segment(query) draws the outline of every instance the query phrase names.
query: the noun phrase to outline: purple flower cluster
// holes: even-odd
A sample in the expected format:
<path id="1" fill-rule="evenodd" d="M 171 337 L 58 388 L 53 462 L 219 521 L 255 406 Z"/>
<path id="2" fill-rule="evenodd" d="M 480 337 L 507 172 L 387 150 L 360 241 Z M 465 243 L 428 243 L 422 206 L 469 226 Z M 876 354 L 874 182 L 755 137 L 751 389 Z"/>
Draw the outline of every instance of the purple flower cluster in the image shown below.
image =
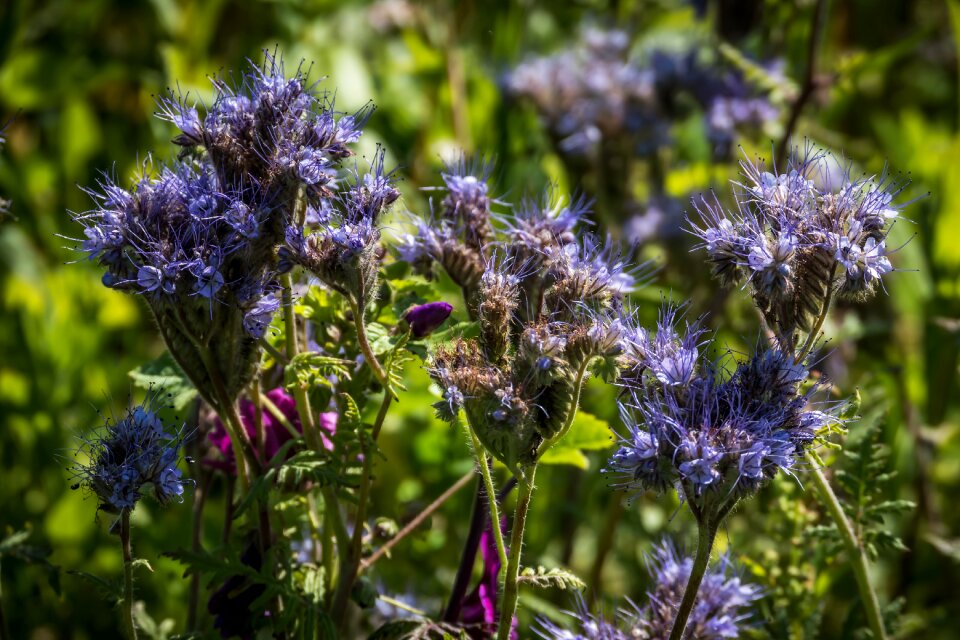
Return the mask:
<path id="1" fill-rule="evenodd" d="M 629 139 L 634 153 L 643 156 L 651 155 L 669 143 L 671 120 L 683 117 L 682 105 L 692 99 L 704 112 L 708 135 L 718 155 L 727 155 L 736 131 L 761 129 L 779 117 L 779 111 L 738 73 L 703 61 L 697 50 L 679 54 L 656 50 L 643 62 L 630 54 L 630 37 L 625 31 L 584 29 L 579 45 L 550 56 L 531 59 L 517 66 L 506 78 L 506 91 L 533 102 L 561 151 L 572 156 L 596 154 L 602 143 L 616 143 Z"/>
<path id="2" fill-rule="evenodd" d="M 694 202 L 702 220 L 699 225 L 691 223 L 692 232 L 702 240 L 715 276 L 725 284 L 748 283 L 754 300 L 778 335 L 791 336 L 797 329 L 810 330 L 812 322 L 832 295 L 861 299 L 873 293 L 885 275 L 893 271 L 886 246 L 886 238 L 894 221 L 898 218 L 900 206 L 893 201 L 906 185 L 883 175 L 854 177 L 848 165 L 837 175 L 838 161 L 831 154 L 807 148 L 803 153 L 793 153 L 784 172 L 767 172 L 763 165 L 742 161 L 744 182 L 735 191 L 736 211 L 727 211 L 715 197 Z"/>
<path id="3" fill-rule="evenodd" d="M 725 555 L 707 570 L 702 582 L 683 637 L 692 640 L 718 640 L 741 637 L 742 627 L 748 615 L 745 609 L 763 595 L 758 587 L 743 582 L 735 573 L 735 564 Z M 650 640 L 661 640 L 669 637 L 676 613 L 693 567 L 693 559 L 679 554 L 671 542 L 664 542 L 654 549 L 647 562 L 653 579 L 653 588 L 647 592 L 648 605 L 633 614 L 630 637 Z"/>
<path id="4" fill-rule="evenodd" d="M 182 500 L 185 483 L 177 466 L 180 444 L 179 438 L 168 434 L 150 401 L 132 408 L 119 420 L 108 419 L 101 432 L 91 439 L 85 439 L 77 453 L 90 459 L 87 464 L 75 466 L 72 470 L 77 481 L 73 488 L 85 487 L 93 491 L 99 500 L 99 509 L 111 513 L 118 513 L 124 509 L 133 509 L 142 496 L 141 489 L 150 484 L 153 488 L 154 497 L 162 504 L 174 499 Z"/>
<path id="5" fill-rule="evenodd" d="M 190 102 L 186 97 L 169 95 L 159 100 L 159 117 L 175 124 L 181 132 L 173 141 L 184 149 L 177 161 L 150 174 L 148 165 L 129 192 L 107 176 L 90 192 L 96 208 L 73 216 L 85 228 L 81 249 L 105 268 L 104 285 L 139 294 L 146 299 L 174 356 L 205 395 L 210 398 L 209 367 L 201 365 L 200 347 L 217 337 L 214 359 L 229 394 L 241 389 L 251 375 L 256 339 L 262 337 L 280 303 L 274 294 L 281 265 L 276 257 L 289 237 L 298 235 L 308 212 L 324 211 L 332 198 L 338 164 L 351 153 L 348 145 L 358 140 L 368 109 L 353 115 L 340 115 L 326 95 L 315 93 L 302 68 L 287 78 L 282 60 L 268 53 L 262 66 L 253 65 L 235 87 L 224 78 L 213 80 L 215 98 L 207 107 Z M 360 227 L 369 223 L 365 211 L 383 197 L 383 187 L 373 181 L 356 186 L 337 200 L 350 206 L 349 222 L 329 231 L 349 244 Z"/>
<path id="6" fill-rule="evenodd" d="M 670 635 L 675 617 L 693 566 L 693 558 L 682 557 L 671 543 L 665 542 L 654 549 L 648 560 L 653 586 L 647 593 L 647 605 L 641 608 L 631 604 L 630 608 L 619 611 L 615 620 L 608 620 L 601 616 L 590 614 L 582 600 L 578 602 L 578 610 L 567 613 L 576 621 L 577 630 L 569 630 L 542 619 L 537 633 L 547 640 L 666 640 Z M 708 570 L 703 580 L 683 637 L 692 640 L 720 640 L 739 637 L 748 615 L 746 609 L 761 596 L 760 588 L 744 583 L 734 572 L 734 564 L 725 556 Z"/>
<path id="7" fill-rule="evenodd" d="M 793 354 L 765 346 L 730 370 L 704 356 L 699 323 L 689 324 L 685 333 L 678 330 L 678 309 L 668 306 L 662 313 L 654 336 L 639 328 L 624 331 L 622 360 L 625 370 L 622 382 L 629 387 L 629 398 L 621 403 L 621 415 L 628 429 L 606 470 L 623 476 L 623 485 L 637 491 L 677 488 L 697 515 L 706 511 L 722 512 L 737 500 L 751 494 L 780 470 L 789 472 L 820 429 L 839 420 L 829 406 L 819 410 L 813 398 L 817 384 L 804 391 L 801 387 L 808 377 L 807 365 L 794 360 Z"/>
<path id="8" fill-rule="evenodd" d="M 296 264 L 304 267 L 332 289 L 357 302 L 359 308 L 364 308 L 375 292 L 377 275 L 382 255 L 380 247 L 380 223 L 383 215 L 401 195 L 394 185 L 393 173 L 385 170 L 384 153 L 381 148 L 370 162 L 369 170 L 362 173 L 356 167 L 352 172 L 352 182 L 324 203 L 324 208 L 317 212 L 317 218 L 323 222 L 312 234 L 297 226 L 289 226 L 286 235 L 286 244 L 280 252 L 282 268 L 287 269 Z"/>
<path id="9" fill-rule="evenodd" d="M 459 341 L 436 351 L 431 372 L 443 392 L 443 400 L 435 405 L 441 418 L 453 421 L 462 408 L 484 446 L 509 466 L 528 463 L 536 458 L 541 442 L 560 436 L 573 407 L 574 387 L 593 357 L 610 356 L 617 350 L 618 313 L 624 297 L 636 284 L 639 270 L 626 263 L 611 242 L 602 243 L 592 236 L 578 236 L 578 226 L 585 221 L 590 203 L 577 197 L 568 202 L 552 195 L 522 202 L 515 214 L 492 214 L 486 184 L 487 164 L 478 175 L 467 174 L 471 165 L 462 161 L 445 172 L 446 193 L 443 206 L 443 221 L 438 225 L 422 223 L 401 249 L 401 256 L 429 274 L 437 263 L 463 288 L 470 312 L 480 325 L 479 339 Z"/>

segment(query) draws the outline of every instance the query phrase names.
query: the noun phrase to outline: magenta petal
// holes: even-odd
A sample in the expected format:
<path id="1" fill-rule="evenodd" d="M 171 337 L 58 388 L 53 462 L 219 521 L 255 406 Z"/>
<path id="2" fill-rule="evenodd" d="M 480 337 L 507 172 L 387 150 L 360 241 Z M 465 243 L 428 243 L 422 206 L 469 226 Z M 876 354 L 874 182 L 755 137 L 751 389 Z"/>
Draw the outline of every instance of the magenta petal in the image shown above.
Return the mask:
<path id="1" fill-rule="evenodd" d="M 435 301 L 412 307 L 404 314 L 404 318 L 409 324 L 414 338 L 421 338 L 428 335 L 442 324 L 451 314 L 453 307 L 448 303 L 440 301 Z"/>

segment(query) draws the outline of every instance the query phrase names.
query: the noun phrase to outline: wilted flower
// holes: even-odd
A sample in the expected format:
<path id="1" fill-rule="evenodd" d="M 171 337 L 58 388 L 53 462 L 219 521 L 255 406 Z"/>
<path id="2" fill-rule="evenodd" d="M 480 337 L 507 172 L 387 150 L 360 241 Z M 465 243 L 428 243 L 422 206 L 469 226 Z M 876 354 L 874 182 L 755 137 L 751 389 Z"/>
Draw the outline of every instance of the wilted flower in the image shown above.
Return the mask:
<path id="1" fill-rule="evenodd" d="M 181 500 L 188 480 L 183 480 L 181 471 L 177 468 L 181 443 L 179 434 L 170 435 L 156 412 L 156 397 L 127 410 L 121 419 L 108 419 L 100 432 L 89 439 L 85 438 L 77 453 L 88 458 L 88 464 L 79 464 L 72 468 L 76 482 L 73 488 L 84 487 L 94 492 L 99 500 L 99 509 L 111 513 L 118 513 L 125 509 L 133 509 L 142 496 L 143 487 L 152 486 L 154 495 L 161 504 L 174 500 Z"/>

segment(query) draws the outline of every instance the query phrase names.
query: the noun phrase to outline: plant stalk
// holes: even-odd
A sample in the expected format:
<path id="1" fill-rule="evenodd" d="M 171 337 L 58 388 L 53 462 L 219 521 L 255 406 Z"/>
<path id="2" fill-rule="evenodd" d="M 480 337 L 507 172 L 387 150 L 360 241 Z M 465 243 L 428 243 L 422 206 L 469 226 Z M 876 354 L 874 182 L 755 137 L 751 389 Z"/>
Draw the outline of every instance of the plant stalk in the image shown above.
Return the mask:
<path id="1" fill-rule="evenodd" d="M 137 640 L 137 633 L 133 617 L 133 561 L 130 536 L 130 509 L 122 509 L 121 514 L 120 539 L 122 547 L 124 571 L 123 599 L 121 607 L 121 612 L 125 634 L 129 640 Z"/>
<path id="2" fill-rule="evenodd" d="M 447 500 L 468 484 L 475 474 L 471 471 L 467 473 L 419 513 L 392 538 L 376 550 L 372 555 L 361 562 L 359 572 L 363 572 L 419 526 L 425 520 L 444 504 Z"/>
<path id="3" fill-rule="evenodd" d="M 698 517 L 698 544 L 693 566 L 670 635 L 668 640 L 682 640 L 689 616 L 693 609 L 699 589 L 707 569 L 719 522 L 712 522 L 708 519 Z"/>
<path id="4" fill-rule="evenodd" d="M 516 611 L 518 598 L 518 577 L 525 524 L 533 492 L 536 467 L 536 461 L 532 464 L 522 469 L 518 478 L 519 490 L 510 543 L 507 570 L 504 580 L 502 590 L 503 600 L 500 611 L 497 640 L 509 640 L 511 632 L 513 618 Z"/>
<path id="5" fill-rule="evenodd" d="M 472 428 L 467 420 L 467 430 L 470 435 L 478 467 L 482 477 L 486 494 L 490 520 L 498 555 L 501 565 L 500 574 L 502 579 L 508 560 L 500 524 L 501 519 L 496 498 L 496 493 L 486 452 Z"/>
<path id="6" fill-rule="evenodd" d="M 366 444 L 366 438 L 361 437 L 361 448 L 364 458 L 360 488 L 358 494 L 358 503 L 354 526 L 353 534 L 345 564 L 341 570 L 331 612 L 338 620 L 338 627 L 346 621 L 347 602 L 359 570 L 362 550 L 362 539 L 372 480 L 374 453 Z M 371 432 L 371 440 L 375 445 L 393 397 L 389 388 L 385 388 L 382 402 Z"/>
<path id="7" fill-rule="evenodd" d="M 866 618 L 875 640 L 886 640 L 887 637 L 880 608 L 878 596 L 870 583 L 866 557 L 855 532 L 819 463 L 810 452 L 806 452 L 806 459 L 811 468 L 811 474 L 817 491 L 835 524 L 848 553 L 860 593 Z"/>

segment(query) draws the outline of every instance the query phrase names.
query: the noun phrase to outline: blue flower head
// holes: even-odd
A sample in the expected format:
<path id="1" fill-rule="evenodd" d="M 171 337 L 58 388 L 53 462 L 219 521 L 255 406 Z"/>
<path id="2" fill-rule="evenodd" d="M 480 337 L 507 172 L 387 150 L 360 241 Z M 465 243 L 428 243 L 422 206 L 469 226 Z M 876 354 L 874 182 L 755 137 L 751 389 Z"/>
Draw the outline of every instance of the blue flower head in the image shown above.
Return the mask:
<path id="1" fill-rule="evenodd" d="M 142 296 L 147 302 L 172 353 L 208 400 L 214 395 L 211 375 L 222 377 L 227 395 L 233 396 L 249 382 L 255 367 L 258 340 L 277 306 L 268 301 L 284 261 L 277 258 L 286 243 L 289 228 L 301 229 L 308 213 L 327 210 L 332 199 L 340 203 L 345 222 L 368 242 L 374 235 L 365 222 L 398 194 L 383 179 L 382 162 L 374 172 L 376 179 L 355 185 L 344 195 L 335 192 L 340 161 L 352 154 L 349 145 L 357 140 L 370 109 L 351 115 L 339 114 L 326 94 L 316 92 L 302 65 L 289 76 L 279 55 L 267 53 L 262 65 L 253 64 L 236 82 L 232 76 L 213 79 L 214 99 L 207 106 L 172 92 L 158 101 L 158 116 L 181 130 L 174 143 L 191 151 L 167 166 L 147 164 L 129 191 L 107 175 L 90 191 L 95 207 L 73 217 L 84 228 L 79 248 L 105 269 L 104 285 Z M 197 345 L 211 344 L 212 359 L 200 353 Z M 219 369 L 211 374 L 208 364 Z"/>
<path id="2" fill-rule="evenodd" d="M 305 236 L 298 224 L 290 225 L 286 232 L 287 244 L 282 248 L 281 259 L 285 267 L 299 264 L 319 278 L 324 284 L 357 302 L 362 309 L 376 290 L 376 279 L 380 264 L 380 219 L 400 195 L 394 184 L 393 172 L 385 171 L 384 150 L 379 148 L 369 165 L 369 170 L 362 173 L 356 167 L 352 172 L 351 181 L 331 199 L 324 213 L 326 224 Z"/>
<path id="3" fill-rule="evenodd" d="M 606 469 L 622 477 L 622 485 L 637 491 L 677 488 L 697 516 L 710 511 L 721 512 L 740 498 L 751 495 L 779 471 L 790 472 L 820 429 L 838 421 L 836 406 L 823 406 L 814 399 L 816 384 L 804 391 L 801 387 L 808 377 L 807 364 L 795 362 L 792 354 L 764 345 L 729 371 L 698 353 L 697 337 L 684 339 L 670 334 L 675 309 L 668 307 L 661 320 L 672 320 L 666 327 L 661 324 L 654 339 L 645 335 L 633 341 L 641 346 L 628 346 L 623 358 L 647 369 L 643 375 L 625 375 L 622 380 L 628 388 L 628 397 L 621 402 L 621 415 L 627 430 Z M 694 364 L 678 366 L 677 361 L 686 363 L 689 357 Z M 700 336 L 697 328 L 689 335 Z"/>
<path id="4" fill-rule="evenodd" d="M 171 435 L 156 413 L 158 399 L 154 397 L 142 404 L 129 409 L 120 419 L 108 419 L 99 432 L 83 441 L 76 454 L 87 459 L 86 464 L 78 464 L 71 468 L 76 482 L 74 488 L 85 487 L 98 497 L 99 509 L 111 513 L 118 513 L 124 509 L 133 509 L 142 496 L 145 487 L 152 486 L 154 497 L 162 504 L 173 500 L 182 501 L 186 483 L 177 467 L 182 440 L 179 434 Z"/>
<path id="5" fill-rule="evenodd" d="M 794 149 L 784 170 L 770 172 L 760 163 L 742 162 L 743 181 L 734 188 L 735 211 L 727 211 L 715 196 L 694 203 L 701 223 L 690 223 L 690 231 L 700 239 L 714 273 L 724 284 L 746 284 L 769 325 L 781 336 L 791 338 L 799 330 L 808 331 L 830 297 L 863 298 L 872 294 L 893 269 L 886 245 L 886 237 L 899 215 L 900 206 L 894 202 L 907 183 L 890 178 L 885 172 L 877 176 L 853 177 L 850 164 L 843 165 L 833 155 L 807 146 L 802 152 Z"/>
<path id="6" fill-rule="evenodd" d="M 717 562 L 712 564 L 703 578 L 694 607 L 687 622 L 684 638 L 700 640 L 720 640 L 740 637 L 748 615 L 748 607 L 763 595 L 758 587 L 745 583 L 736 573 L 734 563 L 725 555 Z M 626 615 L 626 625 L 631 630 L 627 637 L 651 640 L 659 640 L 669 637 L 681 599 L 693 568 L 693 558 L 680 555 L 674 545 L 667 540 L 653 550 L 647 561 L 654 587 L 647 592 L 648 604 Z"/>
<path id="7" fill-rule="evenodd" d="M 647 559 L 652 585 L 646 594 L 647 603 L 641 607 L 629 601 L 628 606 L 618 611 L 613 619 L 590 613 L 582 599 L 578 597 L 576 610 L 567 612 L 574 624 L 574 629 L 570 630 L 546 619 L 539 620 L 538 635 L 546 640 L 666 640 L 670 635 L 678 608 L 693 567 L 693 559 L 680 554 L 671 542 L 665 541 L 653 549 Z M 740 637 L 749 616 L 748 608 L 763 595 L 758 587 L 745 583 L 737 574 L 733 562 L 726 555 L 709 567 L 701 585 L 684 634 L 684 640 L 722 640 Z"/>

